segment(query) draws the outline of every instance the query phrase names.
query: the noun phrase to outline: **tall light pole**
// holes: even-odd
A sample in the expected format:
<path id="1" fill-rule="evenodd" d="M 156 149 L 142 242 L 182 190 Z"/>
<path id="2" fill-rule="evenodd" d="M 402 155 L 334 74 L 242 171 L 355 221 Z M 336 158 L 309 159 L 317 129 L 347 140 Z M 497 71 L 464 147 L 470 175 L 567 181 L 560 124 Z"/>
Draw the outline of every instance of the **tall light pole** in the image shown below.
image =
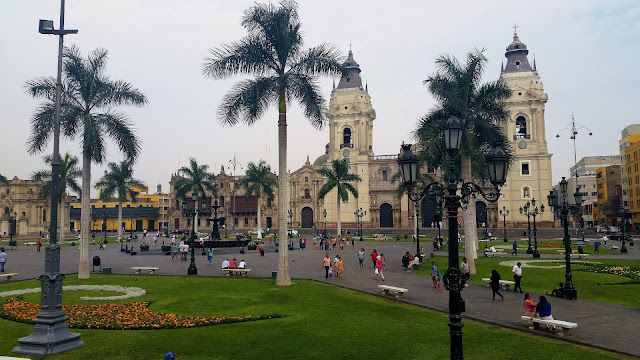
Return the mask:
<path id="1" fill-rule="evenodd" d="M 521 215 L 525 215 L 527 218 L 527 227 L 528 243 L 527 254 L 533 254 L 532 246 L 531 241 L 531 227 L 530 218 L 531 214 L 529 210 L 531 205 L 529 201 L 527 201 L 527 202 L 524 206 L 519 208 L 520 213 Z"/>
<path id="2" fill-rule="evenodd" d="M 190 264 L 188 270 L 188 275 L 197 275 L 197 268 L 195 264 L 195 252 L 194 248 L 196 236 L 196 225 L 194 220 L 192 227 L 191 235 L 189 241 L 189 247 L 191 251 L 191 259 Z M 187 203 L 185 199 L 183 199 L 182 206 L 182 210 L 183 216 L 188 218 L 193 215 L 197 213 L 197 205 L 198 195 L 195 191 L 192 194 L 192 199 L 194 203 L 194 208 L 192 209 L 188 208 Z"/>
<path id="3" fill-rule="evenodd" d="M 359 208 L 354 214 L 358 219 L 359 226 L 360 232 L 360 241 L 363 241 L 363 233 L 362 235 L 363 229 L 363 218 L 366 214 L 366 209 L 364 212 L 362 208 Z"/>
<path id="4" fill-rule="evenodd" d="M 536 205 L 536 199 L 532 197 L 531 202 L 527 202 L 527 203 L 523 209 L 521 206 L 520 211 L 522 215 L 524 210 L 526 214 L 529 221 L 529 217 L 533 217 L 534 248 L 532 252 L 526 251 L 531 254 L 533 258 L 540 258 L 540 254 L 537 247 L 537 235 L 536 216 L 543 214 L 545 209 L 543 203 L 539 209 Z M 530 235 L 529 237 L 529 242 L 530 240 Z M 530 246 L 530 241 L 529 243 L 529 248 Z"/>
<path id="5" fill-rule="evenodd" d="M 570 132 L 570 139 L 573 140 L 574 154 L 575 179 L 576 185 L 576 192 L 580 192 L 580 187 L 578 183 L 578 178 L 579 176 L 577 166 L 576 138 L 576 136 L 579 132 L 579 130 L 583 129 L 589 131 L 587 135 L 592 136 L 593 134 L 589 128 L 582 126 L 577 126 L 574 117 L 572 113 L 572 118 L 571 127 L 566 128 L 562 129 L 557 133 L 556 138 L 560 138 L 560 133 L 565 130 Z M 584 246 L 587 244 L 584 240 L 582 209 L 581 205 L 576 214 L 579 218 L 577 225 L 577 235 L 576 246 Z"/>
<path id="6" fill-rule="evenodd" d="M 557 196 L 555 191 L 551 191 L 548 197 L 548 205 L 555 210 L 559 208 L 561 212 L 564 229 L 564 234 L 563 243 L 565 247 L 565 284 L 563 288 L 563 292 L 564 298 L 570 300 L 577 299 L 577 290 L 572 282 L 571 259 L 570 255 L 571 249 L 571 242 L 568 229 L 568 214 L 572 207 L 568 202 L 567 188 L 568 184 L 565 177 L 562 177 L 560 184 L 560 190 L 562 197 L 562 203 L 558 204 Z M 581 207 L 582 195 L 578 190 L 574 195 L 576 199 L 577 207 Z"/>
<path id="7" fill-rule="evenodd" d="M 628 250 L 626 246 L 625 231 L 626 219 L 626 215 L 624 205 L 622 201 L 620 201 L 619 210 L 619 214 L 620 212 L 622 217 L 621 232 L 621 247 L 620 249 L 621 253 L 626 253 L 629 251 Z"/>
<path id="8" fill-rule="evenodd" d="M 41 309 L 34 320 L 35 326 L 31 335 L 18 339 L 19 345 L 12 350 L 13 353 L 35 356 L 64 352 L 84 345 L 79 333 L 71 333 L 66 324 L 67 318 L 62 307 L 62 283 L 65 277 L 60 271 L 60 247 L 57 243 L 57 232 L 58 214 L 60 161 L 59 156 L 60 114 L 62 88 L 63 44 L 64 35 L 77 33 L 77 30 L 64 30 L 65 0 L 61 0 L 60 17 L 60 30 L 54 30 L 53 20 L 39 20 L 39 33 L 55 35 L 59 37 L 57 64 L 57 73 L 54 112 L 52 166 L 50 196 L 50 244 L 45 247 L 45 270 L 38 278 L 41 284 Z"/>
<path id="9" fill-rule="evenodd" d="M 500 211 L 500 214 L 503 218 L 504 233 L 503 242 L 508 242 L 506 226 L 506 218 L 509 214 L 509 210 L 504 206 L 503 207 Z"/>
<path id="10" fill-rule="evenodd" d="M 457 118 L 451 117 L 447 122 L 442 134 L 449 160 L 448 183 L 444 184 L 437 182 L 429 183 L 420 191 L 414 191 L 417 183 L 418 157 L 412 153 L 410 144 L 402 144 L 402 153 L 398 157 L 398 164 L 400 165 L 404 186 L 410 199 L 416 203 L 428 195 L 436 198 L 437 203 L 444 201 L 447 210 L 449 227 L 448 232 L 448 268 L 444 275 L 444 284 L 449 293 L 450 359 L 463 359 L 462 326 L 462 313 L 464 306 L 461 293 L 465 286 L 466 280 L 459 268 L 457 213 L 464 203 L 466 204 L 471 196 L 482 195 L 488 202 L 494 202 L 498 200 L 500 195 L 500 189 L 505 183 L 508 161 L 507 155 L 499 144 L 495 144 L 486 157 L 489 173 L 489 179 L 494 188 L 490 193 L 484 193 L 482 187 L 472 182 L 465 182 L 457 176 L 455 162 L 460 146 L 463 130 Z M 463 184 L 458 188 L 459 183 Z"/>
<path id="11" fill-rule="evenodd" d="M 243 168 L 240 164 L 240 162 L 236 160 L 235 152 L 234 155 L 233 159 L 229 161 L 230 166 L 228 166 L 229 169 L 233 169 L 232 176 L 232 182 L 233 186 L 232 193 L 232 235 L 235 235 L 236 230 L 235 225 L 235 196 L 236 192 L 235 179 L 235 173 L 236 167 L 240 167 L 240 169 L 244 169 Z"/>
<path id="12" fill-rule="evenodd" d="M 324 225 L 324 234 L 323 238 L 327 238 L 327 234 L 326 230 L 327 232 L 326 221 L 327 213 L 326 209 L 323 209 Z"/>

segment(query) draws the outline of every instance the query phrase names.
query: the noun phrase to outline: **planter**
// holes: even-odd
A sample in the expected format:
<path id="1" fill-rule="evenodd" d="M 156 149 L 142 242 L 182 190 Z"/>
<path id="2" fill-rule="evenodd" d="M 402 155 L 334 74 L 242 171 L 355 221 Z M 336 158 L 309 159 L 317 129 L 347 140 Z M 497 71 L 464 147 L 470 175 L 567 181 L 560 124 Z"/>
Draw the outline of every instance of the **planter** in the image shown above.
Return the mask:
<path id="1" fill-rule="evenodd" d="M 149 246 L 140 246 L 140 251 L 147 251 L 149 250 Z"/>
<path id="2" fill-rule="evenodd" d="M 171 246 L 165 245 L 164 244 L 161 248 L 161 251 L 164 252 L 170 252 L 171 250 Z"/>

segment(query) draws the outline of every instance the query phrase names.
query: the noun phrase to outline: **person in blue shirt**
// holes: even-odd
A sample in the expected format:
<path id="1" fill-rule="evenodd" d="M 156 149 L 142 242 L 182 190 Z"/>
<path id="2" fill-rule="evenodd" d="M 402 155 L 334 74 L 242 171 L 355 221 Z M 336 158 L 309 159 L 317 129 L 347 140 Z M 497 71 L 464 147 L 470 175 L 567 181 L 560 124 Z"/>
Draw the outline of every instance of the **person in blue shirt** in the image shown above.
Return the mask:
<path id="1" fill-rule="evenodd" d="M 517 242 L 515 239 L 513 242 L 513 250 L 512 254 L 518 255 L 517 254 Z"/>
<path id="2" fill-rule="evenodd" d="M 534 317 L 538 317 L 543 320 L 554 320 L 552 316 L 551 309 L 551 305 L 547 300 L 545 296 L 540 296 L 540 300 L 536 306 L 535 312 L 532 318 Z M 545 325 L 547 329 L 549 329 L 549 325 Z M 555 326 L 553 326 L 553 330 L 556 330 Z"/>

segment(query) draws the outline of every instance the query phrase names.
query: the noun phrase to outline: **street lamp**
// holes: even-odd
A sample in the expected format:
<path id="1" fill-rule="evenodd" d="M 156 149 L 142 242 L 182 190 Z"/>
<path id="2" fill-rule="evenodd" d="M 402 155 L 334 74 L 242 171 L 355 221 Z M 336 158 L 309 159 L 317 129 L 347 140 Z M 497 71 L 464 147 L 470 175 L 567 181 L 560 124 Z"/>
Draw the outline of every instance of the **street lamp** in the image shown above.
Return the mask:
<path id="1" fill-rule="evenodd" d="M 520 208 L 520 213 L 527 216 L 528 221 L 529 241 L 529 247 L 527 250 L 527 254 L 533 254 L 533 258 L 540 258 L 540 254 L 537 247 L 537 235 L 536 216 L 543 214 L 545 209 L 543 203 L 539 209 L 536 205 L 536 201 L 533 197 L 525 206 Z M 530 217 L 533 217 L 534 248 L 531 252 L 531 230 L 529 221 Z"/>
<path id="2" fill-rule="evenodd" d="M 580 194 L 581 198 L 583 194 L 579 191 L 580 187 L 578 183 L 578 177 L 579 177 L 577 165 L 576 138 L 579 130 L 583 129 L 589 131 L 588 135 L 592 136 L 593 134 L 589 128 L 582 126 L 576 126 L 574 118 L 572 113 L 572 122 L 571 127 L 562 129 L 557 133 L 556 138 L 559 138 L 562 131 L 566 130 L 570 132 L 570 139 L 573 140 L 574 154 L 575 182 L 576 180 L 576 193 L 573 195 Z M 579 218 L 577 225 L 577 235 L 576 246 L 585 246 L 583 227 L 584 228 L 583 222 L 582 211 L 582 207 L 580 206 L 574 210 Z M 582 202 L 576 199 L 576 204 L 581 205 Z"/>
<path id="3" fill-rule="evenodd" d="M 192 227 L 191 235 L 189 241 L 189 247 L 191 251 L 191 259 L 190 264 L 188 270 L 188 275 L 197 275 L 197 268 L 195 264 L 195 260 L 194 245 L 196 237 L 195 222 L 195 216 L 197 213 L 197 208 L 195 205 L 198 199 L 198 195 L 195 191 L 192 194 L 192 199 L 194 202 L 194 208 L 187 208 L 187 204 L 186 199 L 183 199 L 182 206 L 182 213 L 186 218 L 190 218 L 194 216 Z"/>
<path id="4" fill-rule="evenodd" d="M 240 162 L 236 160 L 235 152 L 234 155 L 233 159 L 229 161 L 230 166 L 228 166 L 229 169 L 233 168 L 232 177 L 233 188 L 232 191 L 232 233 L 234 236 L 236 231 L 235 226 L 235 196 L 236 192 L 235 179 L 235 171 L 237 166 L 239 166 L 241 170 L 242 169 L 244 168 L 240 165 Z"/>
<path id="5" fill-rule="evenodd" d="M 363 241 L 363 233 L 362 235 L 363 229 L 363 222 L 362 218 L 366 215 L 366 209 L 364 212 L 361 207 L 353 213 L 358 219 L 360 231 L 360 241 Z"/>
<path id="6" fill-rule="evenodd" d="M 327 238 L 327 234 L 326 221 L 327 213 L 326 209 L 323 209 L 324 225 L 324 234 L 323 238 Z"/>
<path id="7" fill-rule="evenodd" d="M 622 201 L 621 200 L 619 209 L 619 213 L 621 213 L 622 222 L 621 227 L 621 240 L 622 242 L 620 252 L 623 253 L 627 253 L 628 251 L 627 247 L 626 246 L 625 231 L 626 219 L 626 215 L 624 205 Z"/>
<path id="8" fill-rule="evenodd" d="M 503 241 L 506 242 L 508 242 L 507 236 L 506 223 L 506 218 L 509 214 L 509 210 L 504 206 L 503 207 L 500 211 L 500 215 L 503 217 L 504 235 Z"/>
<path id="9" fill-rule="evenodd" d="M 458 266 L 458 244 L 457 213 L 464 203 L 466 204 L 470 197 L 479 194 L 489 202 L 494 202 L 498 200 L 500 195 L 500 188 L 504 185 L 507 171 L 508 157 L 498 142 L 486 156 L 489 173 L 489 179 L 495 190 L 486 194 L 479 185 L 459 179 L 456 173 L 455 162 L 460 146 L 463 130 L 459 120 L 452 116 L 447 122 L 442 134 L 449 159 L 448 182 L 445 186 L 439 182 L 428 183 L 421 192 L 413 192 L 417 182 L 418 160 L 417 156 L 412 153 L 410 144 L 402 144 L 402 153 L 398 157 L 398 164 L 400 165 L 404 186 L 410 199 L 416 203 L 426 196 L 435 197 L 437 202 L 444 201 L 447 211 L 449 228 L 448 233 L 448 268 L 444 275 L 444 284 L 449 294 L 450 359 L 463 359 L 462 329 L 463 325 L 461 313 L 465 307 L 460 293 L 464 289 L 466 281 Z M 462 184 L 458 189 L 458 183 Z"/>
<path id="10" fill-rule="evenodd" d="M 50 242 L 45 249 L 45 264 L 44 271 L 38 278 L 41 284 L 41 308 L 33 322 L 36 324 L 33 331 L 29 336 L 17 339 L 19 345 L 12 349 L 13 353 L 35 356 L 64 352 L 84 345 L 79 333 L 71 333 L 68 328 L 66 322 L 69 318 L 62 308 L 62 284 L 65 277 L 60 271 L 60 247 L 57 243 L 57 232 L 59 192 L 60 157 L 59 152 L 60 118 L 61 97 L 62 91 L 63 41 L 64 34 L 77 34 L 78 30 L 64 30 L 65 0 L 61 0 L 60 15 L 60 29 L 56 31 L 52 20 L 39 20 L 39 33 L 43 34 L 58 35 L 57 73 L 54 110 L 52 167 L 50 193 Z"/>
<path id="11" fill-rule="evenodd" d="M 555 210 L 559 208 L 561 212 L 564 229 L 563 243 L 565 247 L 565 284 L 563 288 L 563 292 L 564 298 L 572 300 L 577 298 L 577 290 L 572 282 L 571 261 L 570 253 L 571 251 L 571 242 L 568 227 L 568 215 L 572 206 L 568 204 L 567 197 L 567 188 L 568 184 L 565 177 L 562 177 L 560 184 L 560 190 L 562 197 L 562 205 L 558 204 L 556 192 L 552 190 L 548 196 L 548 205 Z"/>
<path id="12" fill-rule="evenodd" d="M 13 214 L 10 213 L 14 210 L 12 208 L 10 211 L 9 226 L 10 245 L 11 244 L 13 244 L 13 238 L 16 234 L 16 232 L 17 212 L 13 212 Z"/>

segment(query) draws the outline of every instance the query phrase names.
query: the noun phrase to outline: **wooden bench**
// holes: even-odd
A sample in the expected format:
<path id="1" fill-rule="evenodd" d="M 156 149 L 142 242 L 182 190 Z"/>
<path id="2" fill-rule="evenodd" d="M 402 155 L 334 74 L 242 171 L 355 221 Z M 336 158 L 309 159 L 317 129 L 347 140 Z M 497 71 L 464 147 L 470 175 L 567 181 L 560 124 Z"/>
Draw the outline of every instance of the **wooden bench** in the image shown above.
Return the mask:
<path id="1" fill-rule="evenodd" d="M 611 249 L 614 250 L 618 250 L 619 247 L 615 245 L 611 245 Z"/>
<path id="2" fill-rule="evenodd" d="M 140 274 L 140 271 L 143 270 L 149 270 L 150 275 L 156 274 L 155 273 L 155 271 L 160 269 L 157 267 L 132 267 L 132 270 L 134 270 L 136 274 Z"/>
<path id="3" fill-rule="evenodd" d="M 378 285 L 378 288 L 382 290 L 382 294 L 387 295 L 391 292 L 395 293 L 396 298 L 400 298 L 402 297 L 404 293 L 408 291 L 408 289 L 385 285 Z"/>
<path id="4" fill-rule="evenodd" d="M 24 245 L 27 246 L 36 246 L 37 244 L 37 242 L 24 242 Z"/>
<path id="5" fill-rule="evenodd" d="M 2 273 L 4 274 L 0 274 L 0 278 L 6 278 L 8 282 L 11 278 L 16 276 L 19 274 L 17 273 Z"/>
<path id="6" fill-rule="evenodd" d="M 232 273 L 236 275 L 247 276 L 247 274 L 252 270 L 250 269 L 222 269 L 225 273 L 226 276 L 230 276 Z"/>
<path id="7" fill-rule="evenodd" d="M 525 321 L 529 324 L 529 329 L 539 329 L 539 324 L 554 326 L 556 327 L 559 336 L 562 336 L 571 329 L 576 328 L 578 324 L 569 322 L 557 320 L 543 320 L 539 318 L 533 318 L 533 319 L 529 316 L 521 316 L 521 319 Z"/>
<path id="8" fill-rule="evenodd" d="M 499 281 L 501 288 L 502 286 L 505 290 L 509 290 L 510 286 L 514 285 L 516 283 L 513 281 L 505 280 L 501 280 Z M 486 286 L 488 287 L 491 285 L 491 281 L 490 278 L 482 278 L 482 281 L 486 282 Z"/>

